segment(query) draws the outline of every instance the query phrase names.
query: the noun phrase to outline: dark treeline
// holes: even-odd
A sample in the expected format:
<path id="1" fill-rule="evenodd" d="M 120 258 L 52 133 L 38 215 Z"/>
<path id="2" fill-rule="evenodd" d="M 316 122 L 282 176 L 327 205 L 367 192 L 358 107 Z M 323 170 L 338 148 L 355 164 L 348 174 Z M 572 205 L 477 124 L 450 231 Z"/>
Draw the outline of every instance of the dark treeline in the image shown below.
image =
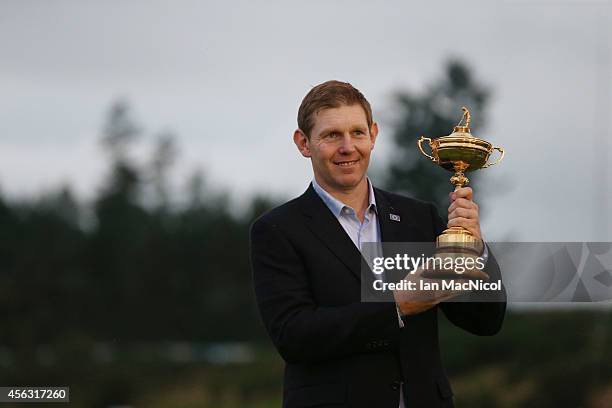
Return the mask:
<path id="1" fill-rule="evenodd" d="M 110 158 L 110 173 L 91 205 L 79 203 L 68 188 L 33 201 L 11 203 L 0 197 L 0 310 L 3 326 L 0 344 L 11 349 L 29 348 L 37 344 L 56 343 L 72 336 L 84 336 L 92 339 L 128 341 L 136 340 L 185 339 L 195 340 L 252 339 L 261 335 L 252 300 L 247 250 L 249 225 L 255 216 L 272 206 L 265 198 L 254 198 L 247 212 L 237 215 L 229 209 L 224 194 L 207 191 L 200 174 L 193 175 L 185 205 L 168 204 L 166 178 L 171 160 L 172 140 L 168 135 L 162 136 L 150 165 L 139 166 L 128 159 L 128 149 L 137 134 L 137 128 L 131 124 L 127 104 L 120 102 L 113 106 L 108 117 L 103 136 L 104 147 Z M 144 198 L 147 191 L 151 192 L 148 201 Z"/>

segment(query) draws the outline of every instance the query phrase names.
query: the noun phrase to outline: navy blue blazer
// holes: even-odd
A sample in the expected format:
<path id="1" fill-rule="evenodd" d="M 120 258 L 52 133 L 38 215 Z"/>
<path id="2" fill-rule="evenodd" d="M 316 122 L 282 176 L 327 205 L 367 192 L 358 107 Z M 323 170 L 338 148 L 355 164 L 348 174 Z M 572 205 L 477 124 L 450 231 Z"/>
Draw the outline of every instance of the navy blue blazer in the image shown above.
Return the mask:
<path id="1" fill-rule="evenodd" d="M 453 407 L 453 393 L 440 359 L 437 318 L 439 308 L 453 324 L 477 335 L 493 335 L 501 329 L 506 307 L 505 292 L 492 302 L 471 303 L 459 302 L 446 302 L 417 315 L 404 317 L 405 328 L 399 328 L 395 303 L 369 303 L 360 301 L 361 289 L 360 272 L 363 258 L 340 224 L 314 190 L 311 185 L 303 195 L 272 210 L 255 221 L 251 228 L 251 261 L 256 301 L 265 327 L 274 345 L 286 363 L 284 375 L 283 408 L 308 407 L 397 408 L 399 404 L 399 386 L 404 383 L 405 406 L 411 408 Z M 432 204 L 383 191 L 374 188 L 382 242 L 431 242 L 446 228 Z M 489 254 L 486 270 L 493 282 L 502 278 L 493 254 Z M 400 215 L 401 222 L 390 221 L 390 213 Z"/>

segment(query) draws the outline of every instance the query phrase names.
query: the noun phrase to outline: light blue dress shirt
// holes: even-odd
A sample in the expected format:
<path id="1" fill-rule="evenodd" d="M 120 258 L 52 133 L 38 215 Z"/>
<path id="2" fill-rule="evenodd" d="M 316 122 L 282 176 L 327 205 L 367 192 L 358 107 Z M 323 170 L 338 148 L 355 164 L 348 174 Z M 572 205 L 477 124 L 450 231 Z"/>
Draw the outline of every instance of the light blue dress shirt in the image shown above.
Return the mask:
<path id="1" fill-rule="evenodd" d="M 368 178 L 369 202 L 365 215 L 363 224 L 359 219 L 355 210 L 335 198 L 326 191 L 314 180 L 312 183 L 314 189 L 339 222 L 351 239 L 357 248 L 361 251 L 363 242 L 381 242 L 380 227 L 377 218 L 377 210 L 374 191 L 371 183 Z"/>

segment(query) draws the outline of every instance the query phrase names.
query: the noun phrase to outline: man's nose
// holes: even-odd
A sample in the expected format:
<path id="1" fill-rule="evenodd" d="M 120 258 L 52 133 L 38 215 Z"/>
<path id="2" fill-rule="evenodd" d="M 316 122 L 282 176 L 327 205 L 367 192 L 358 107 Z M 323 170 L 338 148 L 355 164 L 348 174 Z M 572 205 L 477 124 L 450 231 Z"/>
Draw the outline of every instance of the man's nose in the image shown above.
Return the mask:
<path id="1" fill-rule="evenodd" d="M 354 141 L 350 134 L 349 133 L 345 133 L 342 138 L 341 141 L 341 145 L 339 151 L 339 152 L 343 154 L 352 153 L 355 149 L 354 145 Z"/>

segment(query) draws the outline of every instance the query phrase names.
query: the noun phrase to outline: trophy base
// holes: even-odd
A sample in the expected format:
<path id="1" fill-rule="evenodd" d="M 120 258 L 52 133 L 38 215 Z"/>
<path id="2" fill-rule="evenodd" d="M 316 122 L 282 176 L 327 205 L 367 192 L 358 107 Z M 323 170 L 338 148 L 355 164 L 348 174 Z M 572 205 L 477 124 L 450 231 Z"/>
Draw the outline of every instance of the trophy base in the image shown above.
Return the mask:
<path id="1" fill-rule="evenodd" d="M 476 280 L 488 280 L 490 276 L 477 267 L 478 263 L 477 260 L 481 255 L 483 251 L 483 241 L 473 235 L 466 229 L 462 227 L 451 227 L 443 232 L 436 240 L 436 250 L 434 258 L 440 260 L 440 262 L 434 262 L 433 267 L 425 268 L 420 276 L 430 279 L 453 279 Z M 447 267 L 454 264 L 454 267 Z M 457 261 L 461 258 L 461 262 Z"/>
<path id="2" fill-rule="evenodd" d="M 475 269 L 467 270 L 463 273 L 459 273 L 451 270 L 447 270 L 442 268 L 432 268 L 423 270 L 421 276 L 428 279 L 447 280 L 483 280 L 488 281 L 490 276 L 483 271 L 479 269 Z"/>

